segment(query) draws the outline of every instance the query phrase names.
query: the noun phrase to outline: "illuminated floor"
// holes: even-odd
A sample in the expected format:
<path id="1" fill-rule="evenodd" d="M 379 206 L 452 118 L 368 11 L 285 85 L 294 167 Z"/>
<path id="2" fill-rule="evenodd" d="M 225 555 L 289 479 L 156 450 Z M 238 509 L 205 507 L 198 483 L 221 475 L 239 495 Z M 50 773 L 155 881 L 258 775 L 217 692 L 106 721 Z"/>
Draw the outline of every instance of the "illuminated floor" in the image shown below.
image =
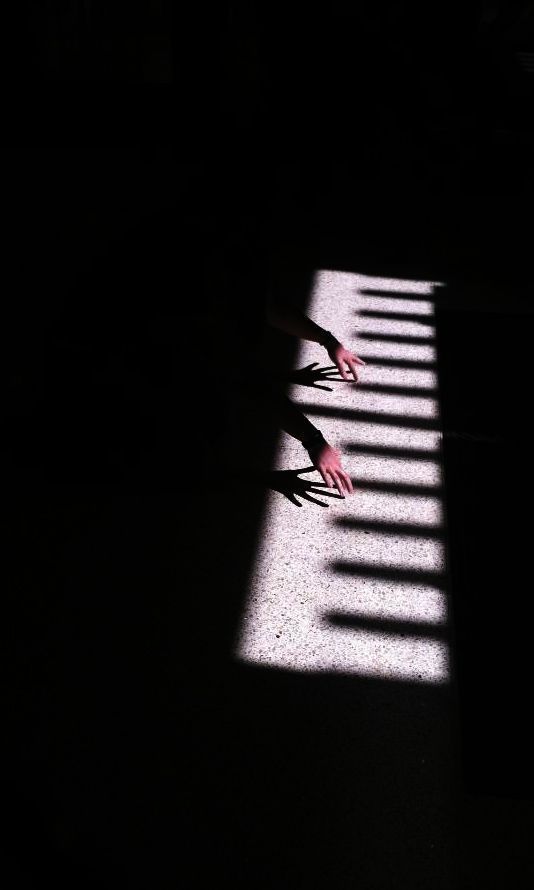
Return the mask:
<path id="1" fill-rule="evenodd" d="M 290 671 L 337 673 L 395 681 L 435 684 L 447 683 L 449 667 L 441 489 L 440 440 L 433 318 L 433 294 L 439 285 L 429 282 L 371 278 L 349 273 L 318 271 L 308 311 L 311 316 L 367 361 L 358 386 L 339 381 L 326 384 L 333 392 L 294 385 L 290 395 L 342 453 L 344 465 L 354 480 L 355 494 L 341 501 L 320 493 L 311 496 L 329 506 L 328 510 L 302 499 L 300 509 L 278 491 L 270 494 L 236 651 L 238 660 Z M 278 451 L 275 470 L 303 469 L 307 462 L 300 445 L 283 434 Z M 302 344 L 297 367 L 316 361 L 325 366 L 325 352 L 315 344 Z M 321 481 L 314 469 L 299 478 Z"/>

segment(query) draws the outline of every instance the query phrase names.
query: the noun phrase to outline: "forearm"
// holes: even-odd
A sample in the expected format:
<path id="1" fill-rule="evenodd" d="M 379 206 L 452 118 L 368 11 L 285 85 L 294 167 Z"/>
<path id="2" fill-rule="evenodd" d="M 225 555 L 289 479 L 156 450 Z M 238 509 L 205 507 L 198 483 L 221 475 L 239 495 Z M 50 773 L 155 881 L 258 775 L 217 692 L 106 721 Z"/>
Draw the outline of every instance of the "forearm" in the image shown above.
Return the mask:
<path id="1" fill-rule="evenodd" d="M 307 443 L 311 439 L 318 434 L 318 430 L 289 398 L 285 395 L 281 395 L 276 406 L 279 414 L 279 419 L 280 425 L 285 432 L 302 443 Z"/>
<path id="2" fill-rule="evenodd" d="M 308 453 L 309 458 L 313 465 L 320 473 L 325 484 L 330 488 L 335 487 L 341 496 L 351 492 L 353 488 L 350 477 L 342 468 L 339 453 L 327 443 L 322 434 L 302 413 L 297 406 L 284 395 L 278 393 L 274 395 L 280 426 L 290 435 L 300 441 Z"/>
<path id="3" fill-rule="evenodd" d="M 308 441 L 319 431 L 302 412 L 286 395 L 279 381 L 265 377 L 260 380 L 256 380 L 253 387 L 255 397 L 260 398 L 264 408 L 271 414 L 275 423 L 292 437 L 303 443 Z"/>
<path id="4" fill-rule="evenodd" d="M 271 298 L 266 305 L 266 319 L 269 324 L 285 332 L 309 341 L 316 342 L 325 348 L 330 359 L 337 368 L 342 378 L 347 381 L 351 380 L 358 381 L 358 375 L 357 366 L 366 364 L 363 360 L 350 351 L 346 349 L 333 333 L 319 326 L 298 309 L 289 303 Z"/>
<path id="5" fill-rule="evenodd" d="M 297 308 L 289 305 L 281 305 L 276 303 L 270 302 L 267 307 L 267 320 L 270 325 L 288 334 L 310 341 L 324 344 L 329 336 L 329 332 L 317 324 Z"/>

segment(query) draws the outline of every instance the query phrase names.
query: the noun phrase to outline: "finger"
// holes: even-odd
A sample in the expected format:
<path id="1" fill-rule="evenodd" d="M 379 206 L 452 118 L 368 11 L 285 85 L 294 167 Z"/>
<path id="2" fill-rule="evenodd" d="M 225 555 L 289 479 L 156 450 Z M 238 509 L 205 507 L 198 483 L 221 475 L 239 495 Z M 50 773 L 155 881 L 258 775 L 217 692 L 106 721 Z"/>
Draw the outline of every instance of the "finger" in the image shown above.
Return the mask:
<path id="1" fill-rule="evenodd" d="M 356 369 L 356 365 L 351 361 L 349 359 L 348 364 L 351 372 L 353 376 L 355 381 L 358 381 L 358 374 Z"/>
<path id="2" fill-rule="evenodd" d="M 341 486 L 340 490 L 343 495 L 350 493 L 350 488 L 347 482 L 347 475 L 341 468 L 335 471 L 337 483 Z"/>
<path id="3" fill-rule="evenodd" d="M 338 369 L 337 365 L 331 365 L 333 366 L 328 366 L 320 369 L 322 373 L 333 371 L 338 370 Z"/>
<path id="4" fill-rule="evenodd" d="M 340 494 L 343 498 L 345 496 L 344 485 L 343 480 L 340 474 L 333 471 L 332 474 L 336 487 Z"/>
<path id="5" fill-rule="evenodd" d="M 309 493 L 319 495 L 326 497 L 336 498 L 338 496 L 334 492 L 330 491 L 325 491 L 324 488 L 318 488 L 324 483 L 314 483 L 314 487 L 311 487 L 305 491 Z"/>
<path id="6" fill-rule="evenodd" d="M 328 497 L 334 499 L 344 499 L 345 495 L 339 491 L 337 484 L 336 485 L 332 485 L 331 490 L 327 491 L 324 490 L 320 492 L 322 497 Z"/>
<path id="7" fill-rule="evenodd" d="M 328 472 L 321 469 L 319 469 L 319 471 L 327 487 L 332 488 L 334 487 L 334 483 L 333 481 L 328 474 Z"/>
<path id="8" fill-rule="evenodd" d="M 329 508 L 329 504 L 311 496 L 310 494 L 304 492 L 300 492 L 299 495 L 304 499 L 312 503 L 320 506 L 325 508 Z"/>
<path id="9" fill-rule="evenodd" d="M 348 493 L 353 493 L 353 488 L 352 481 L 350 477 L 347 473 L 343 472 L 342 474 L 346 488 Z"/>
<path id="10" fill-rule="evenodd" d="M 354 354 L 353 358 L 356 363 L 357 364 L 362 365 L 366 365 L 366 362 L 357 356 L 355 355 Z"/>
<path id="11" fill-rule="evenodd" d="M 344 497 L 345 495 L 345 484 L 341 472 L 337 471 L 334 474 L 336 486 L 340 494 Z"/>
<path id="12" fill-rule="evenodd" d="M 349 380 L 348 374 L 347 373 L 344 369 L 341 363 L 337 366 L 339 372 L 344 380 Z"/>

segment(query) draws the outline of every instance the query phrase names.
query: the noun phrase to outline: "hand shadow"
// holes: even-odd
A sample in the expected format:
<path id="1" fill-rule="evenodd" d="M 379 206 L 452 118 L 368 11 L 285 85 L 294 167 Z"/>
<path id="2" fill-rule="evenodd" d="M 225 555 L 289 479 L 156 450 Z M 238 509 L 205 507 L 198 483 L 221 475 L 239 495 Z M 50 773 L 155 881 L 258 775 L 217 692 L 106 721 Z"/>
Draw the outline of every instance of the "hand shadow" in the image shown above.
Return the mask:
<path id="1" fill-rule="evenodd" d="M 264 478 L 269 488 L 282 494 L 296 506 L 301 507 L 302 503 L 298 501 L 296 496 L 322 507 L 331 506 L 311 495 L 320 495 L 331 498 L 345 500 L 342 495 L 330 489 L 324 481 L 307 480 L 299 478 L 301 474 L 317 471 L 313 465 L 299 470 L 291 470 L 271 471 L 265 474 Z"/>
<path id="2" fill-rule="evenodd" d="M 286 378 L 289 382 L 320 389 L 327 391 L 333 391 L 332 387 L 320 385 L 320 382 L 329 381 L 334 381 L 347 382 L 341 376 L 338 369 L 335 365 L 322 368 L 317 366 L 319 362 L 314 362 L 300 369 L 292 370 Z"/>

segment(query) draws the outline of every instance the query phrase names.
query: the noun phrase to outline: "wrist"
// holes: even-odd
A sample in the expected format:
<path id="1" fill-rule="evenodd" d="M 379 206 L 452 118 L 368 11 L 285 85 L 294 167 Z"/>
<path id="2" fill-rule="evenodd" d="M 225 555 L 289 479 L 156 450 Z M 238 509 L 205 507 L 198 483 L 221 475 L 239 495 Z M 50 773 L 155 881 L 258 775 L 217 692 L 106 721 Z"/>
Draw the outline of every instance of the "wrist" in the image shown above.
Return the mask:
<path id="1" fill-rule="evenodd" d="M 315 451 L 319 448 L 327 444 L 327 443 L 322 433 L 317 429 L 312 430 L 302 442 L 303 447 L 310 453 Z"/>
<path id="2" fill-rule="evenodd" d="M 327 330 L 323 330 L 319 340 L 319 344 L 328 350 L 332 346 L 338 343 L 337 339 L 332 332 Z"/>

